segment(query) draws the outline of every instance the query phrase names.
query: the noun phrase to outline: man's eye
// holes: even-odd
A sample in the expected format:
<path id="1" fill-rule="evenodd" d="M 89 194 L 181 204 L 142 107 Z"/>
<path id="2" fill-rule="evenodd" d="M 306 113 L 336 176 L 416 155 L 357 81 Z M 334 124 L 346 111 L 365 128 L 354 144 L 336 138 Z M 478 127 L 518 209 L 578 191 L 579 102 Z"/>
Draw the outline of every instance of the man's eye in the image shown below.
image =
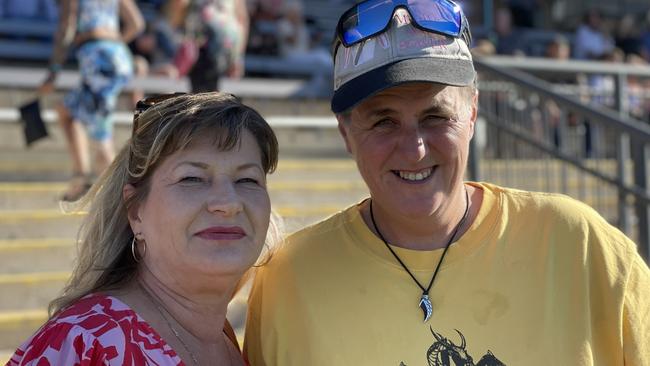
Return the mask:
<path id="1" fill-rule="evenodd" d="M 444 116 L 434 115 L 430 115 L 425 118 L 425 121 L 436 121 L 434 122 L 445 121 L 450 119 Z"/>
<path id="2" fill-rule="evenodd" d="M 451 119 L 448 117 L 436 115 L 429 115 L 424 118 L 423 123 L 431 125 L 435 125 L 446 122 Z"/>
<path id="3" fill-rule="evenodd" d="M 388 119 L 383 119 L 376 122 L 372 125 L 373 128 L 380 127 L 386 127 L 390 126 L 394 124 L 392 120 Z"/>

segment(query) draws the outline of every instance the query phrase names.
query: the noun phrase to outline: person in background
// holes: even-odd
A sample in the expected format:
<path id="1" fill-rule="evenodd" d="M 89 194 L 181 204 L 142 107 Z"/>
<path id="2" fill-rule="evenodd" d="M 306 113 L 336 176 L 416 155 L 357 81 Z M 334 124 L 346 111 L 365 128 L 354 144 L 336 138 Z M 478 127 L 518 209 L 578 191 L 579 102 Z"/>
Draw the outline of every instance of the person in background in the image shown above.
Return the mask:
<path id="1" fill-rule="evenodd" d="M 578 28 L 575 35 L 574 44 L 574 58 L 584 60 L 597 60 L 601 59 L 614 50 L 614 38 L 604 30 L 604 25 L 601 12 L 596 9 L 590 9 L 585 15 L 583 22 Z"/>
<path id="2" fill-rule="evenodd" d="M 644 18 L 642 31 L 640 37 L 640 55 L 644 58 L 646 62 L 650 62 L 650 8 L 646 14 Z"/>
<path id="3" fill-rule="evenodd" d="M 251 365 L 277 366 L 372 365 L 416 366 L 425 365 L 650 365 L 650 270 L 637 251 L 636 244 L 585 204 L 563 195 L 522 191 L 483 182 L 463 181 L 478 113 L 477 77 L 470 51 L 471 35 L 463 10 L 450 0 L 426 0 L 397 5 L 383 0 L 364 0 L 345 12 L 339 20 L 334 45 L 334 93 L 331 104 L 345 145 L 369 191 L 369 197 L 289 236 L 267 264 L 260 268 L 250 293 L 244 352 Z"/>
<path id="4" fill-rule="evenodd" d="M 540 130 L 549 130 L 554 146 L 558 148 L 562 146 L 564 136 L 562 135 L 563 129 L 561 122 L 564 113 L 557 103 L 551 99 L 545 99 L 542 104 L 545 118 L 541 119 L 541 113 L 532 116 Z M 571 50 L 570 43 L 563 35 L 557 35 L 552 41 L 547 44 L 544 56 L 549 59 L 561 62 L 570 60 L 571 56 Z M 561 74 L 552 79 L 553 84 L 558 85 L 573 85 L 577 84 L 576 76 Z M 577 126 L 576 118 L 570 111 L 566 116 L 566 120 L 570 126 Z M 544 126 L 540 125 L 546 121 L 550 126 Z M 534 117 L 539 116 L 539 118 Z"/>
<path id="5" fill-rule="evenodd" d="M 497 54 L 504 55 L 508 55 L 525 56 L 525 46 L 522 42 L 521 34 L 522 33 L 513 28 L 512 16 L 511 11 L 507 8 L 498 8 L 495 15 L 494 36 Z"/>
<path id="6" fill-rule="evenodd" d="M 175 79 L 185 76 L 196 60 L 198 53 L 195 41 L 185 33 L 186 19 L 190 4 L 190 0 L 167 0 L 161 6 L 153 22 L 149 23 L 146 28 L 130 45 L 134 57 L 135 75 L 139 77 L 150 75 L 163 76 L 168 78 Z M 144 98 L 144 91 L 140 89 L 132 89 L 132 96 L 133 105 Z"/>
<path id="7" fill-rule="evenodd" d="M 72 164 L 73 174 L 67 189 L 61 198 L 65 201 L 73 201 L 81 197 L 91 185 L 92 172 L 89 151 L 89 138 L 95 151 L 95 171 L 98 175 L 110 164 L 115 155 L 112 138 L 112 117 L 120 91 L 129 80 L 133 72 L 132 58 L 126 44 L 137 36 L 143 30 L 144 22 L 141 14 L 133 0 L 62 0 L 60 4 L 59 23 L 54 42 L 54 47 L 49 66 L 49 71 L 38 92 L 42 95 L 52 92 L 56 78 L 67 58 L 69 48 L 75 46 L 81 79 L 78 87 L 67 94 L 63 102 L 57 106 L 58 120 L 63 130 Z"/>
<path id="8" fill-rule="evenodd" d="M 7 366 L 28 365 L 245 365 L 235 335 L 226 318 L 227 305 L 251 272 L 265 245 L 270 245 L 277 237 L 278 222 L 272 217 L 265 176 L 276 168 L 278 149 L 277 140 L 270 126 L 258 113 L 231 95 L 218 93 L 156 96 L 138 103 L 131 138 L 80 204 L 90 206 L 81 231 L 78 260 L 63 294 L 50 304 L 51 319 L 17 349 Z"/>
<path id="9" fill-rule="evenodd" d="M 615 47 L 623 51 L 624 55 L 641 55 L 641 42 L 639 29 L 633 14 L 626 14 L 619 20 L 615 36 Z"/>
<path id="10" fill-rule="evenodd" d="M 249 24 L 249 17 L 245 0 L 199 0 L 191 5 L 193 9 L 190 14 L 189 25 L 201 24 L 198 30 L 187 29 L 187 31 L 199 34 L 199 48 L 198 59 L 188 74 L 193 92 L 201 92 L 218 90 L 219 80 L 223 75 L 233 78 L 241 78 L 244 74 L 244 55 L 248 38 Z"/>
<path id="11" fill-rule="evenodd" d="M 280 56 L 285 62 L 300 65 L 309 65 L 312 67 L 314 76 L 317 77 L 323 89 L 329 90 L 332 80 L 332 71 L 333 67 L 330 52 L 324 48 L 318 47 L 312 47 L 312 41 L 310 33 L 306 26 L 303 14 L 303 6 L 301 2 L 297 0 L 292 0 L 284 2 L 284 9 L 282 18 L 278 22 L 277 27 L 279 50 Z M 319 87 L 312 85 L 313 89 Z"/>
<path id="12" fill-rule="evenodd" d="M 170 78 L 177 78 L 186 74 L 189 68 L 184 69 L 183 73 L 179 72 L 179 67 L 175 63 L 175 59 L 186 37 L 185 27 L 187 13 L 189 9 L 190 0 L 168 0 L 162 6 L 159 12 L 154 20 L 141 35 L 137 37 L 133 44 L 134 53 L 146 59 L 147 73 L 153 75 L 159 75 L 166 76 Z"/>
<path id="13" fill-rule="evenodd" d="M 541 0 L 507 0 L 508 8 L 509 8 L 514 20 L 514 26 L 518 27 L 531 28 L 535 27 L 535 21 L 537 14 L 540 10 L 540 6 L 544 2 Z"/>

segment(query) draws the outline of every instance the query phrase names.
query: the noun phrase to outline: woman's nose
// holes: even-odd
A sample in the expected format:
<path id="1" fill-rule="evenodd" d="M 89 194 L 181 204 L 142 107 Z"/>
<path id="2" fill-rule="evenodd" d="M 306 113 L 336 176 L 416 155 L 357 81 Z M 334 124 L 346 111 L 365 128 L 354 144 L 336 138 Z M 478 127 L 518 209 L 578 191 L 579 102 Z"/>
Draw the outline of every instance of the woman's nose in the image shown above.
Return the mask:
<path id="1" fill-rule="evenodd" d="M 212 191 L 207 203 L 207 208 L 210 213 L 219 213 L 226 216 L 233 216 L 242 211 L 243 209 L 243 203 L 237 191 L 232 183 L 219 183 Z"/>

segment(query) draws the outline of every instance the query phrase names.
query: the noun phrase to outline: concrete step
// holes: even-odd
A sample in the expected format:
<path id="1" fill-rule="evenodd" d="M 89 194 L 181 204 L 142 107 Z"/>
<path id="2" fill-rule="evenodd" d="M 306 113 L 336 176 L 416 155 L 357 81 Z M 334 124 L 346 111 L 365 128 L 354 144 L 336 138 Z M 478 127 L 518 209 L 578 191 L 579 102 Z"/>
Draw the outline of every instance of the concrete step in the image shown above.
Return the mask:
<path id="1" fill-rule="evenodd" d="M 28 238 L 33 239 L 40 239 L 56 237 L 75 239 L 83 213 L 77 213 L 65 214 L 57 210 L 36 210 L 14 211 L 3 211 L 0 211 L 0 240 Z"/>
<path id="2" fill-rule="evenodd" d="M 0 313 L 4 311 L 11 311 L 17 309 L 46 309 L 50 301 L 59 295 L 70 275 L 70 270 L 66 271 L 54 272 L 43 272 L 8 274 L 4 274 L 0 275 L 0 293 L 7 294 L 11 294 L 11 296 L 3 296 L 0 299 Z"/>
<path id="3" fill-rule="evenodd" d="M 66 238 L 56 239 L 48 238 L 44 239 L 0 240 L 0 271 L 0 275 L 21 274 L 36 272 L 70 271 L 76 254 L 76 250 L 73 239 Z M 7 293 L 0 290 L 0 293 Z"/>
<path id="4" fill-rule="evenodd" d="M 0 349 L 9 350 L 14 350 L 44 324 L 47 319 L 47 309 L 31 309 L 29 310 L 24 310 L 6 311 L 0 312 Z"/>

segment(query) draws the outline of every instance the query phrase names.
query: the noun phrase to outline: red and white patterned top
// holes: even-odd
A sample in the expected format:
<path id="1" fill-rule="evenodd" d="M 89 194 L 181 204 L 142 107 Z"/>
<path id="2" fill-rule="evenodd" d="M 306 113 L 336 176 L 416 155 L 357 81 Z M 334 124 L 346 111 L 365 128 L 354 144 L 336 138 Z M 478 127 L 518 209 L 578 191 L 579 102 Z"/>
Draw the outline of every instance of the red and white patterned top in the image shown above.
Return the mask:
<path id="1" fill-rule="evenodd" d="M 91 294 L 81 299 L 51 319 L 23 344 L 16 351 L 6 366 L 28 365 L 41 366 L 69 365 L 82 366 L 109 365 L 134 365 L 185 366 L 183 362 L 173 349 L 165 342 L 151 326 L 128 306 L 114 297 L 101 294 Z"/>

